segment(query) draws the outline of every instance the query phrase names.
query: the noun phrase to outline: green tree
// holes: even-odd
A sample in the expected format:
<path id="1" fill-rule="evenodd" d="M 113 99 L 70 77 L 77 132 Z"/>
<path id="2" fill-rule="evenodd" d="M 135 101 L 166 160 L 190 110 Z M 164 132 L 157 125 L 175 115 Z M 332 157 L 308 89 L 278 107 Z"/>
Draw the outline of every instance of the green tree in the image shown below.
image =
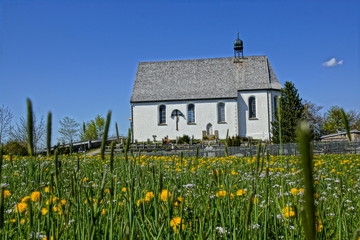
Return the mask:
<path id="1" fill-rule="evenodd" d="M 319 140 L 323 132 L 322 132 L 324 121 L 323 115 L 319 113 L 323 106 L 319 106 L 309 101 L 305 100 L 304 103 L 304 118 L 309 124 L 311 131 L 312 135 L 312 139 L 317 140 Z"/>
<path id="2" fill-rule="evenodd" d="M 296 128 L 298 124 L 299 120 L 304 119 L 304 106 L 302 100 L 299 96 L 298 91 L 292 82 L 285 82 L 284 86 L 281 90 L 281 95 L 279 99 L 280 105 L 280 111 L 275 113 L 275 121 L 272 122 L 272 141 L 275 143 L 280 143 L 282 139 L 282 143 L 287 143 L 296 142 Z"/>
<path id="3" fill-rule="evenodd" d="M 323 130 L 325 134 L 329 134 L 336 133 L 340 131 L 345 131 L 345 127 L 343 121 L 342 114 L 341 110 L 343 109 L 338 106 L 332 106 L 325 114 L 325 118 L 323 128 Z M 358 126 L 359 122 L 359 114 L 358 114 L 354 111 L 350 111 L 346 112 L 345 110 L 345 114 L 349 122 L 350 128 L 355 130 Z"/>
<path id="4" fill-rule="evenodd" d="M 97 115 L 94 120 L 92 120 L 86 123 L 82 130 L 81 134 L 81 138 L 83 141 L 87 140 L 91 140 L 100 139 L 103 135 L 105 127 L 105 120 L 101 115 Z"/>
<path id="5" fill-rule="evenodd" d="M 78 136 L 79 128 L 80 124 L 76 122 L 76 120 L 69 117 L 64 117 L 63 119 L 59 121 L 60 127 L 59 131 L 58 132 L 60 133 L 62 142 L 72 143 L 76 138 Z"/>

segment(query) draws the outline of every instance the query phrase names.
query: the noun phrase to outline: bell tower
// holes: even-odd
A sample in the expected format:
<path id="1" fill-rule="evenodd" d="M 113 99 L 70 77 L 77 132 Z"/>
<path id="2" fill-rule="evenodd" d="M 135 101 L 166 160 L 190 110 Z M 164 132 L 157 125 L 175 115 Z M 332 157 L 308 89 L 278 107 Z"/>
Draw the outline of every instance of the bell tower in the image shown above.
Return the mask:
<path id="1" fill-rule="evenodd" d="M 237 38 L 234 42 L 234 55 L 235 59 L 240 58 L 244 57 L 243 56 L 243 42 L 239 37 L 239 33 L 237 33 Z"/>

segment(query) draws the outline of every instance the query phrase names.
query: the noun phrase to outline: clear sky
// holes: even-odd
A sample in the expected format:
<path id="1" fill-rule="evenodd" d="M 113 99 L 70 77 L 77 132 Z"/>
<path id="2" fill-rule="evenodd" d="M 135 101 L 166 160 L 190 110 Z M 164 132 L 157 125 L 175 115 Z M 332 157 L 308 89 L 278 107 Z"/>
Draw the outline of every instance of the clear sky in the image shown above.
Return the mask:
<path id="1" fill-rule="evenodd" d="M 26 98 L 31 97 L 36 115 L 46 117 L 48 110 L 53 113 L 53 132 L 58 136 L 59 120 L 66 116 L 72 117 L 79 122 L 88 121 L 98 114 L 106 116 L 108 110 L 112 110 L 112 125 L 117 121 L 121 133 L 125 134 L 129 126 L 130 110 L 130 98 L 138 62 L 147 61 L 226 57 L 233 56 L 233 42 L 238 31 L 244 43 L 244 55 L 267 55 L 280 82 L 292 81 L 298 89 L 301 97 L 322 106 L 326 109 L 333 105 L 338 105 L 348 110 L 360 110 L 360 1 L 350 0 L 343 1 L 281 0 L 209 1 L 205 0 L 171 1 L 138 1 L 84 0 L 0 0 L 0 105 L 8 106 L 15 115 L 13 123 L 26 114 Z M 114 126 L 110 131 L 114 135 Z"/>

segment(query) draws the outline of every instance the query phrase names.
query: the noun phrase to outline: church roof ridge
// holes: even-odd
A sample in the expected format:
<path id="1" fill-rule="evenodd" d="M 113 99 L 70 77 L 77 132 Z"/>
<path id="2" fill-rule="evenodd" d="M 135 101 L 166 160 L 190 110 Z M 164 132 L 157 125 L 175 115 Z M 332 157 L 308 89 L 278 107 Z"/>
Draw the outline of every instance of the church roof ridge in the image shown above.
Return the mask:
<path id="1" fill-rule="evenodd" d="M 146 61 L 140 61 L 139 64 L 155 63 L 168 62 L 176 62 L 191 61 L 195 61 L 212 60 L 230 59 L 234 59 L 234 57 L 217 57 L 215 58 L 196 58 L 184 59 L 168 60 L 164 60 Z M 255 55 L 251 56 L 246 56 L 241 59 L 254 58 L 267 58 L 267 56 L 265 55 Z"/>

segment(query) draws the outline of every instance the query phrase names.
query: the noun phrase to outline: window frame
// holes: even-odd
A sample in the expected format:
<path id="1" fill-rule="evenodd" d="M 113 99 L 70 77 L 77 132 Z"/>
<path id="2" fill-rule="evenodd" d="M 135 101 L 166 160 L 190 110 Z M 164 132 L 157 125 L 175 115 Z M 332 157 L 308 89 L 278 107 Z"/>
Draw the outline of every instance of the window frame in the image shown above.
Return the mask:
<path id="1" fill-rule="evenodd" d="M 248 118 L 251 120 L 255 120 L 259 119 L 257 118 L 256 97 L 254 96 L 250 96 L 248 99 L 248 110 L 249 108 L 248 114 Z"/>
<path id="2" fill-rule="evenodd" d="M 221 102 L 217 103 L 217 122 L 220 124 L 226 123 L 225 108 L 225 104 L 224 102 Z"/>
<path id="3" fill-rule="evenodd" d="M 191 103 L 187 105 L 187 124 L 190 125 L 194 125 L 196 124 L 195 111 L 195 104 L 193 103 Z M 191 116 L 190 112 L 192 110 L 192 118 L 191 120 Z M 190 109 L 191 105 L 192 107 L 192 109 Z M 191 121 L 192 120 L 194 121 Z"/>
<path id="4" fill-rule="evenodd" d="M 166 120 L 166 106 L 165 104 L 161 104 L 160 106 L 159 104 L 158 111 L 158 125 L 167 125 Z"/>

